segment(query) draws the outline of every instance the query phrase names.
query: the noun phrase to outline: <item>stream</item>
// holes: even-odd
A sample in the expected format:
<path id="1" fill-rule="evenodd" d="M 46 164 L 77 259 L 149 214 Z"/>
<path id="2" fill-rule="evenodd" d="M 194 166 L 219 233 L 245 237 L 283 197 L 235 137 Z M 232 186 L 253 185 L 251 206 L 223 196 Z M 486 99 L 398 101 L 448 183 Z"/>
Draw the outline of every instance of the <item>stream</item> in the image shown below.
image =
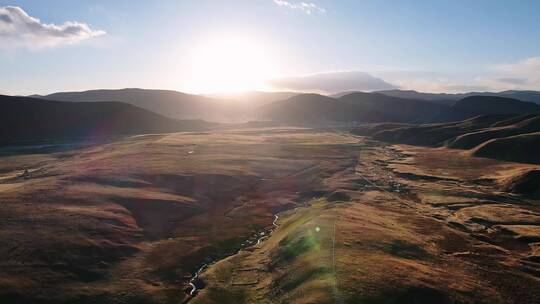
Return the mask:
<path id="1" fill-rule="evenodd" d="M 202 286 L 197 286 L 197 280 L 200 274 L 210 265 L 214 264 L 219 261 L 228 257 L 236 254 L 240 251 L 251 246 L 258 245 L 264 240 L 271 236 L 271 235 L 275 230 L 278 227 L 277 222 L 279 218 L 278 214 L 274 214 L 274 219 L 272 223 L 272 228 L 266 230 L 261 232 L 256 233 L 254 236 L 258 237 L 256 243 L 250 239 L 247 240 L 241 244 L 241 248 L 234 253 L 233 254 L 218 258 L 213 261 L 209 263 L 203 263 L 190 279 L 188 283 L 191 288 L 187 292 L 190 297 L 195 297 L 198 290 L 202 288 Z"/>

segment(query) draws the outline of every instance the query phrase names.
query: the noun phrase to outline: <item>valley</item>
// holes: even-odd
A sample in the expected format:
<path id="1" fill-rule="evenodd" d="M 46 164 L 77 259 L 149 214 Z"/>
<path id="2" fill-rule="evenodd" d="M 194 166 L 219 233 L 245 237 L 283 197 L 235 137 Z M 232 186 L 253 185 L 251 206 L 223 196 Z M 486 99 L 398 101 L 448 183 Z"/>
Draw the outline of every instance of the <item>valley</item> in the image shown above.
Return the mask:
<path id="1" fill-rule="evenodd" d="M 430 148 L 384 143 L 336 129 L 313 129 L 288 127 L 177 133 L 133 136 L 63 151 L 9 154 L 2 157 L 0 182 L 1 252 L 1 300 L 13 303 L 35 302 L 40 303 L 352 303 L 432 303 L 425 299 L 437 299 L 439 303 L 532 303 L 540 298 L 539 230 L 540 210 L 534 199 L 504 192 L 500 185 L 507 177 L 538 166 L 478 158 L 446 148 Z M 195 280 L 190 279 L 200 266 L 208 263 Z M 198 288 L 191 297 L 192 281 Z"/>
<path id="2" fill-rule="evenodd" d="M 275 213 L 296 206 L 299 202 L 327 191 L 322 183 L 324 177 L 350 165 L 355 151 L 350 138 L 331 133 L 294 129 L 258 130 L 133 136 L 113 142 L 72 150 L 52 153 L 11 155 L 2 157 L 0 197 L 2 225 L 2 278 L 2 301 L 17 302 L 31 301 L 53 303 L 70 301 L 96 303 L 101 301 L 120 302 L 121 295 L 134 302 L 160 302 L 175 303 L 186 295 L 190 276 L 201 264 L 235 252 L 253 235 L 270 227 Z M 29 288 L 36 290 L 30 299 L 24 291 Z M 62 292 L 50 293 L 53 289 L 58 290 L 59 283 Z"/>
<path id="3" fill-rule="evenodd" d="M 377 0 L 350 1 L 296 0 L 222 1 L 8 1 L 0 3 L 0 304 L 540 304 L 540 42 L 540 1 L 399 1 Z"/>
<path id="4" fill-rule="evenodd" d="M 388 146 L 359 139 L 362 146 L 356 165 L 339 172 L 324 181 L 333 189 L 332 193 L 309 201 L 306 206 L 282 213 L 277 230 L 268 240 L 220 262 L 206 270 L 202 276 L 209 284 L 193 302 L 198 303 L 434 303 L 534 303 L 540 296 L 536 291 L 539 285 L 537 257 L 539 213 L 536 201 L 513 196 L 497 191 L 497 180 L 516 169 L 529 169 L 528 164 L 523 166 L 453 154 L 447 151 L 407 146 Z"/>

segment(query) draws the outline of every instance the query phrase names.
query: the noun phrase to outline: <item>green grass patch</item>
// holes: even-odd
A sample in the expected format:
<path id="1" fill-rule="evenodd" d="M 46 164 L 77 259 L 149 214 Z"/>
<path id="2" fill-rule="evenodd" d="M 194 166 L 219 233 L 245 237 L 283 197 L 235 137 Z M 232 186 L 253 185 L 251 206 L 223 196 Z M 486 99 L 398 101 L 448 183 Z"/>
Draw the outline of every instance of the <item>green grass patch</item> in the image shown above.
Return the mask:
<path id="1" fill-rule="evenodd" d="M 289 262 L 293 260 L 302 254 L 306 253 L 308 251 L 313 250 L 320 251 L 320 240 L 311 232 L 309 232 L 308 235 L 294 238 L 287 237 L 279 242 L 280 248 L 278 253 L 277 258 L 280 262 Z"/>
<path id="2" fill-rule="evenodd" d="M 281 287 L 282 291 L 288 292 L 298 287 L 304 283 L 321 277 L 325 275 L 332 275 L 332 269 L 325 267 L 318 267 L 312 268 L 304 272 L 302 272 L 297 275 L 288 278 Z"/>

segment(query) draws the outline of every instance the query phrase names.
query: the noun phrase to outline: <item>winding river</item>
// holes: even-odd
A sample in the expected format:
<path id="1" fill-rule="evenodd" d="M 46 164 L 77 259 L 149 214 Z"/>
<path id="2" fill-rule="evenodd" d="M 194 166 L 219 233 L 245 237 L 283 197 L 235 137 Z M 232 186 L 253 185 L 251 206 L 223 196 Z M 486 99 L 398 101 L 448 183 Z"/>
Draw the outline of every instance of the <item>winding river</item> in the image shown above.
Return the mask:
<path id="1" fill-rule="evenodd" d="M 234 254 L 217 259 L 209 263 L 203 263 L 190 279 L 188 283 L 190 285 L 190 289 L 187 291 L 188 295 L 192 297 L 196 296 L 198 290 L 202 288 L 201 286 L 197 286 L 197 280 L 199 276 L 208 266 L 213 264 L 217 262 L 222 259 L 226 258 L 233 255 L 237 253 L 241 250 L 253 246 L 253 241 L 247 240 L 246 242 L 242 243 L 242 247 L 237 251 Z M 259 236 L 255 244 L 255 246 L 260 244 L 263 240 L 268 238 L 275 230 L 278 226 L 277 222 L 279 219 L 279 215 L 274 213 L 274 219 L 272 223 L 273 228 L 269 229 L 269 230 L 256 233 L 256 236 Z"/>

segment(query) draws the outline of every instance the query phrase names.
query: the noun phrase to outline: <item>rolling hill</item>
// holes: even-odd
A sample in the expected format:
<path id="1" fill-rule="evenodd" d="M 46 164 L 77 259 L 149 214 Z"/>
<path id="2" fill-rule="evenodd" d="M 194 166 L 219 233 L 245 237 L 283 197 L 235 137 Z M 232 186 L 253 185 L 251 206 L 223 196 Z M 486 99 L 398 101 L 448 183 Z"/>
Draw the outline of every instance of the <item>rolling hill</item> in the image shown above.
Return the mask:
<path id="1" fill-rule="evenodd" d="M 352 93 L 338 98 L 339 101 L 356 105 L 363 111 L 372 111 L 379 112 L 394 118 L 393 122 L 408 122 L 417 123 L 430 121 L 432 119 L 441 112 L 447 109 L 447 106 L 419 100 L 390 97 L 382 94 L 374 93 Z"/>
<path id="2" fill-rule="evenodd" d="M 540 91 L 514 90 L 510 90 L 498 92 L 479 92 L 457 93 L 453 94 L 449 93 L 429 93 L 419 92 L 412 90 L 386 90 L 377 92 L 389 96 L 412 99 L 425 100 L 435 102 L 439 102 L 447 104 L 451 104 L 466 97 L 477 96 L 484 96 L 503 97 L 516 99 L 522 101 L 534 102 L 535 103 L 540 104 Z"/>
<path id="3" fill-rule="evenodd" d="M 474 132 L 468 133 L 458 136 L 448 143 L 447 145 L 452 148 L 465 149 L 470 149 L 479 145 L 491 139 L 502 138 L 517 135 L 536 132 L 540 132 L 540 115 L 526 115 L 496 123 L 490 128 Z"/>
<path id="4" fill-rule="evenodd" d="M 534 103 L 521 101 L 514 99 L 502 97 L 482 96 L 470 96 L 462 99 L 436 117 L 433 121 L 441 122 L 459 121 L 481 115 L 506 114 L 521 114 L 540 113 L 540 106 Z"/>
<path id="5" fill-rule="evenodd" d="M 350 131 L 354 134 L 362 136 L 369 136 L 377 140 L 393 143 L 435 147 L 443 147 L 470 150 L 466 153 L 476 156 L 516 162 L 540 164 L 540 114 L 517 115 L 501 114 L 479 116 L 458 122 L 416 125 L 411 125 L 390 123 L 370 124 L 361 125 Z"/>
<path id="6" fill-rule="evenodd" d="M 424 101 L 428 101 L 432 103 L 440 104 L 445 105 L 451 105 L 461 98 L 458 98 L 456 94 L 434 93 L 422 93 L 412 90 L 403 90 L 396 89 L 390 90 L 376 91 L 371 93 L 376 93 L 391 97 L 406 99 L 411 99 Z M 350 91 L 348 92 L 342 92 L 331 95 L 331 97 L 338 98 L 347 95 L 355 93 L 364 93 L 359 91 Z"/>
<path id="7" fill-rule="evenodd" d="M 321 124 L 333 122 L 341 122 L 360 121 L 363 117 L 358 112 L 357 107 L 351 104 L 342 103 L 335 99 L 325 96 L 317 94 L 302 94 L 292 97 L 284 101 L 275 102 L 261 107 L 258 110 L 260 118 L 276 121 L 297 124 Z M 374 113 L 370 113 L 372 118 L 377 116 Z"/>
<path id="8" fill-rule="evenodd" d="M 530 170 L 526 170 L 508 178 L 502 181 L 502 187 L 503 191 L 508 192 L 515 194 L 527 195 L 539 197 L 540 193 L 540 170 L 536 169 L 532 169 Z"/>
<path id="9" fill-rule="evenodd" d="M 34 95 L 33 97 L 50 100 L 78 102 L 117 101 L 131 104 L 168 117 L 178 119 L 202 119 L 210 121 L 229 122 L 242 118 L 242 108 L 236 107 L 232 104 L 225 101 L 203 96 L 188 94 L 170 90 L 155 90 L 132 88 L 125 89 L 105 90 L 93 90 L 78 92 L 61 92 L 43 96 Z"/>
<path id="10" fill-rule="evenodd" d="M 203 121 L 189 120 L 184 121 L 171 119 L 138 107 L 118 102 L 69 102 L 42 100 L 33 98 L 8 96 L 0 95 L 0 142 L 8 142 L 20 140 L 29 140 L 59 138 L 78 138 L 133 134 L 200 130 L 208 128 L 211 124 Z"/>
<path id="11" fill-rule="evenodd" d="M 279 91 L 275 92 L 257 91 L 249 91 L 247 92 L 231 93 L 213 94 L 207 95 L 208 97 L 223 100 L 227 100 L 236 102 L 248 107 L 255 108 L 277 101 L 285 100 L 294 96 L 301 94 L 297 92 Z"/>
<path id="12" fill-rule="evenodd" d="M 32 97 L 50 100 L 78 102 L 116 101 L 128 103 L 171 118 L 180 119 L 200 119 L 219 122 L 244 122 L 255 119 L 268 119 L 295 124 L 339 122 L 389 122 L 414 123 L 459 121 L 479 115 L 494 114 L 518 114 L 540 112 L 540 106 L 528 102 L 493 96 L 474 96 L 487 93 L 443 94 L 419 93 L 415 91 L 395 90 L 383 91 L 374 93 L 346 92 L 328 97 L 316 94 L 300 94 L 292 92 L 250 92 L 234 94 L 218 94 L 207 96 L 193 95 L 170 90 L 153 90 L 130 88 L 115 90 L 94 90 L 79 92 L 61 92 L 44 96 L 34 95 Z M 488 93 L 494 95 L 517 96 L 535 100 L 537 91 L 507 91 L 498 93 Z M 307 104 L 312 104 L 313 109 L 306 109 Z M 328 104 L 320 103 L 324 99 Z M 465 97 L 457 102 L 459 97 Z"/>
<path id="13" fill-rule="evenodd" d="M 374 93 L 354 93 L 337 98 L 314 94 L 301 94 L 290 98 L 284 101 L 275 102 L 262 107 L 258 110 L 260 118 L 293 123 L 319 123 L 338 122 L 342 123 L 357 122 L 421 122 L 428 121 L 447 108 L 447 106 L 435 104 L 429 102 L 396 98 Z"/>
<path id="14" fill-rule="evenodd" d="M 522 134 L 501 138 L 492 139 L 485 142 L 475 148 L 471 151 L 472 156 L 476 156 L 516 162 L 540 164 L 540 132 Z"/>
<path id="15" fill-rule="evenodd" d="M 490 116 L 481 116 L 458 122 L 438 124 L 427 124 L 411 126 L 394 126 L 390 125 L 379 127 L 380 131 L 371 134 L 375 139 L 387 142 L 426 146 L 443 146 L 445 142 L 463 134 L 466 134 L 487 128 L 498 121 L 512 117 L 509 115 L 492 115 Z M 353 130 L 354 133 L 362 136 L 361 129 L 357 131 Z"/>

